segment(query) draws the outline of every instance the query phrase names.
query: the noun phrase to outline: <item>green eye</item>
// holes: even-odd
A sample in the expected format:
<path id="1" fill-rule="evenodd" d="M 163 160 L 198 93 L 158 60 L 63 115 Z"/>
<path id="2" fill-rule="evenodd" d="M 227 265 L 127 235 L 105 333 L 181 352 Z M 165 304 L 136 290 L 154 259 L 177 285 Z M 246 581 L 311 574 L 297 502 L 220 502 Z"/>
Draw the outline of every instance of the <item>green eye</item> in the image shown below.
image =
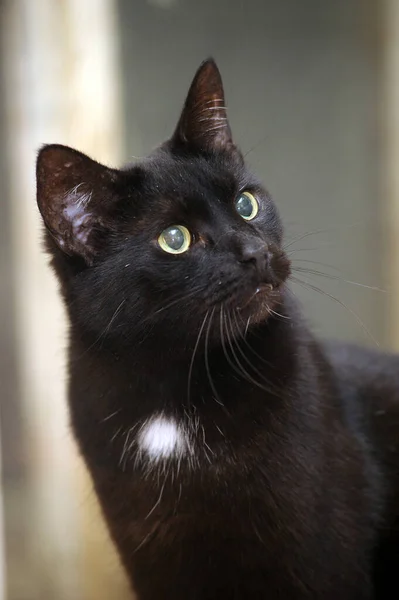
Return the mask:
<path id="1" fill-rule="evenodd" d="M 257 214 L 259 209 L 259 205 L 257 201 L 253 195 L 246 191 L 239 195 L 235 202 L 236 209 L 240 216 L 246 220 L 252 220 Z"/>
<path id="2" fill-rule="evenodd" d="M 186 227 L 179 225 L 174 225 L 165 229 L 161 234 L 158 239 L 159 246 L 167 253 L 176 254 L 184 253 L 189 249 L 191 241 L 191 235 Z"/>

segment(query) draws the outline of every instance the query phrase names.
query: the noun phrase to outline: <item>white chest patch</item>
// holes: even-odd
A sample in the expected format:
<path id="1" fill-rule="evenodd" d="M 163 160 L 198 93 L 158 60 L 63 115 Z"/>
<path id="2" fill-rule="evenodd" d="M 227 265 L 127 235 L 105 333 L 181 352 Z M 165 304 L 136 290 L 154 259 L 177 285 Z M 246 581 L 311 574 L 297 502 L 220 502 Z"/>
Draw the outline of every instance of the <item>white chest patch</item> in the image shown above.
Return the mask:
<path id="1" fill-rule="evenodd" d="M 173 418 L 162 416 L 156 416 L 147 421 L 142 428 L 138 437 L 138 442 L 140 450 L 145 453 L 151 461 L 156 462 L 172 457 L 181 457 L 187 452 L 189 452 L 189 442 L 187 434 L 184 431 L 183 427 L 179 426 Z"/>

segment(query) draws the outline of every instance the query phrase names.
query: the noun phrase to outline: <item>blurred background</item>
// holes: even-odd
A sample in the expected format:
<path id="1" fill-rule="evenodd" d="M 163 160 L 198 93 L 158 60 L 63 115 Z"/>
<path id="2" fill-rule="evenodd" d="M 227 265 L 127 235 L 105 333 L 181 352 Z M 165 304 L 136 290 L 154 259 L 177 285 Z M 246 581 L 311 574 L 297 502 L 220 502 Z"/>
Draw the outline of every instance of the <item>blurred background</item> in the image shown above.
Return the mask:
<path id="1" fill-rule="evenodd" d="M 35 156 L 42 143 L 66 143 L 114 167 L 145 154 L 172 133 L 192 76 L 203 58 L 213 55 L 224 77 L 231 127 L 249 162 L 274 196 L 286 223 L 286 236 L 298 281 L 291 285 L 316 333 L 399 350 L 399 1 L 395 0 L 107 0 L 0 0 L 1 55 L 0 78 L 0 423 L 2 485 L 0 489 L 0 600 L 102 600 L 130 598 L 128 587 L 102 523 L 88 477 L 74 447 L 66 413 L 64 354 L 66 343 L 65 319 L 54 279 L 41 248 L 41 227 L 35 201 Z"/>

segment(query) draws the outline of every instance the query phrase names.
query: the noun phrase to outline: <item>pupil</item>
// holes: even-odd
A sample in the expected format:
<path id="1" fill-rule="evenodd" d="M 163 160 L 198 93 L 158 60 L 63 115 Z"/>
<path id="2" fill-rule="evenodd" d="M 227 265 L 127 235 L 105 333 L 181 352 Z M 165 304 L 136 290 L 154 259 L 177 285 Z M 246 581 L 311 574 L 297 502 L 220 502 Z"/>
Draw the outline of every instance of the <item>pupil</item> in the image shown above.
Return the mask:
<path id="1" fill-rule="evenodd" d="M 181 230 L 177 228 L 173 227 L 169 229 L 164 233 L 164 239 L 167 245 L 174 250 L 179 250 L 182 246 L 184 242 L 184 236 Z"/>
<path id="2" fill-rule="evenodd" d="M 245 195 L 241 195 L 237 202 L 236 206 L 238 211 L 241 216 L 248 217 L 252 215 L 253 209 L 252 204 L 249 198 Z"/>

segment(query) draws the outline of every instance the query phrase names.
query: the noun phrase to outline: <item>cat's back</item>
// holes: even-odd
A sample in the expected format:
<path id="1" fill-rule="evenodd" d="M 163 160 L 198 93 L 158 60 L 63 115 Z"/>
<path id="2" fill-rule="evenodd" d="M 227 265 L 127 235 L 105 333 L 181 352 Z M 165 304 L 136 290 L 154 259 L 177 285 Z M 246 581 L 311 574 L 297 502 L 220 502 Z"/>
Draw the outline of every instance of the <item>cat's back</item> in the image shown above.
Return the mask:
<path id="1" fill-rule="evenodd" d="M 383 469 L 385 477 L 385 486 L 392 501 L 396 507 L 397 517 L 399 520 L 399 355 L 362 347 L 356 345 L 336 342 L 327 342 L 324 347 L 338 380 L 341 399 L 349 426 L 365 435 L 370 442 L 372 452 Z"/>
<path id="2" fill-rule="evenodd" d="M 399 419 L 399 355 L 363 347 L 353 344 L 330 341 L 323 345 L 328 358 L 333 367 L 344 394 L 353 394 L 365 403 L 370 417 L 381 416 L 390 412 L 391 418 L 397 411 Z"/>
<path id="3" fill-rule="evenodd" d="M 396 598 L 398 593 L 397 572 L 399 565 L 399 355 L 392 354 L 364 348 L 351 344 L 333 342 L 325 344 L 325 350 L 337 376 L 341 393 L 341 397 L 350 426 L 357 430 L 369 440 L 370 452 L 376 459 L 381 470 L 385 501 L 381 512 L 382 516 L 378 545 L 375 556 L 374 571 L 374 582 L 377 592 L 376 598 Z"/>
<path id="4" fill-rule="evenodd" d="M 324 344 L 325 351 L 337 377 L 342 399 L 346 409 L 346 413 L 354 426 L 360 420 L 358 424 L 369 430 L 370 434 L 376 437 L 380 449 L 391 452 L 395 449 L 399 452 L 399 355 L 346 343 L 328 341 Z"/>

